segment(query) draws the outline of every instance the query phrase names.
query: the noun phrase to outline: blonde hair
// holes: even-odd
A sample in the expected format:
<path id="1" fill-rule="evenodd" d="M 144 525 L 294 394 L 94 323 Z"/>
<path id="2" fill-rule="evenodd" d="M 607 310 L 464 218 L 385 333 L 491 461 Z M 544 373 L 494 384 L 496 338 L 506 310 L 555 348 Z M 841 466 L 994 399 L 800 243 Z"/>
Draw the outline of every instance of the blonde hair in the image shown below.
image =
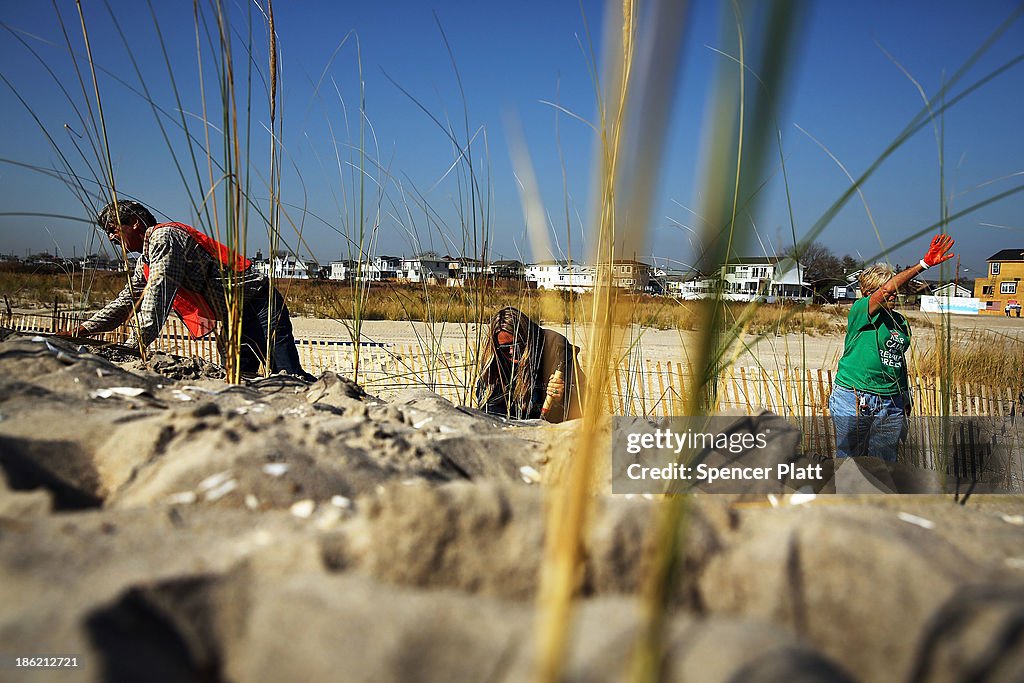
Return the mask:
<path id="1" fill-rule="evenodd" d="M 885 282 L 892 278 L 895 273 L 894 268 L 890 265 L 883 263 L 877 263 L 864 269 L 859 276 L 859 285 L 863 296 L 868 296 L 882 287 Z"/>

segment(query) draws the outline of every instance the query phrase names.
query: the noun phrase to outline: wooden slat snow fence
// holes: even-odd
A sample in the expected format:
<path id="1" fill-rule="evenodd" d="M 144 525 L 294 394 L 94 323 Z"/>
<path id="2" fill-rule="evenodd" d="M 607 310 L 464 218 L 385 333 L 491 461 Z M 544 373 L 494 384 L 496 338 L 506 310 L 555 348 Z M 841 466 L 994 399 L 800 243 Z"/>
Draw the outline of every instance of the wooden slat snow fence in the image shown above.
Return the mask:
<path id="1" fill-rule="evenodd" d="M 828 400 L 834 377 L 832 369 L 777 368 L 729 366 L 718 374 L 715 411 L 740 411 L 751 415 L 766 409 L 784 416 L 828 417 Z M 390 389 L 417 386 L 435 389 L 447 398 L 462 397 L 475 379 L 476 354 L 446 349 L 425 349 L 419 346 L 364 342 L 360 347 L 359 373 L 366 386 Z M 685 402 L 694 380 L 688 365 L 677 362 L 622 360 L 614 369 L 606 404 L 612 414 L 654 417 L 685 414 Z M 915 415 L 1004 416 L 1018 414 L 1020 399 L 1017 389 L 961 382 L 944 387 L 941 378 L 915 377 L 911 379 Z M 304 366 L 314 374 L 329 370 L 351 376 L 355 368 L 355 353 L 350 341 L 333 339 L 297 339 L 297 347 Z M 218 362 L 218 352 L 213 338 L 191 339 L 178 319 L 170 318 L 153 346 L 156 350 Z M 70 325 L 61 320 L 55 324 L 52 315 L 2 315 L 0 325 L 22 332 L 52 332 Z M 123 342 L 128 335 L 125 328 L 96 336 L 112 342 Z"/>
<path id="2" fill-rule="evenodd" d="M 738 412 L 752 415 L 768 410 L 796 421 L 803 429 L 805 451 L 821 453 L 834 453 L 835 438 L 827 404 L 834 377 L 832 369 L 744 367 L 730 366 L 718 373 L 714 400 L 715 412 Z M 911 377 L 914 411 L 906 449 L 915 464 L 935 468 L 932 453 L 964 448 L 970 453 L 958 463 L 984 460 L 985 436 L 961 420 L 951 434 L 935 416 L 994 418 L 1016 421 L 1024 395 L 1019 388 L 999 387 L 967 382 L 944 384 L 941 378 Z M 385 395 L 410 387 L 427 387 L 456 404 L 468 404 L 475 379 L 476 353 L 405 345 L 363 343 L 359 351 L 359 381 L 369 392 Z M 688 365 L 671 361 L 642 361 L 630 357 L 615 365 L 605 401 L 611 414 L 653 417 L 683 415 L 694 378 Z M 355 353 L 350 341 L 334 339 L 297 339 L 297 345 L 303 366 L 314 375 L 329 370 L 351 378 L 355 371 Z M 170 353 L 218 362 L 217 346 L 212 339 L 192 340 L 178 319 L 170 318 L 153 348 Z M 2 315 L 0 324 L 24 332 L 51 332 L 71 326 L 72 321 L 46 315 Z M 108 341 L 123 342 L 127 335 L 125 328 L 102 335 Z M 1020 468 L 1021 458 L 1015 452 L 1015 468 Z"/>

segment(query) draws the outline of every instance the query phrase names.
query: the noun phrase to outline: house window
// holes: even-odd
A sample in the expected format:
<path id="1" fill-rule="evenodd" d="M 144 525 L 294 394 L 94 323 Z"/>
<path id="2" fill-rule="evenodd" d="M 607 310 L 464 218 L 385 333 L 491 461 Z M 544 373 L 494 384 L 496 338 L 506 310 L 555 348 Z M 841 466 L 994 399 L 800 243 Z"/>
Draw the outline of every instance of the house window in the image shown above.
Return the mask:
<path id="1" fill-rule="evenodd" d="M 1002 282 L 1000 285 L 1000 294 L 1017 294 L 1017 282 Z"/>
<path id="2" fill-rule="evenodd" d="M 990 263 L 990 274 L 994 276 L 995 275 L 999 275 L 1000 271 L 1001 263 L 997 262 Z"/>
<path id="3" fill-rule="evenodd" d="M 991 296 L 993 293 L 994 286 L 983 286 L 982 291 L 982 295 L 985 296 Z"/>

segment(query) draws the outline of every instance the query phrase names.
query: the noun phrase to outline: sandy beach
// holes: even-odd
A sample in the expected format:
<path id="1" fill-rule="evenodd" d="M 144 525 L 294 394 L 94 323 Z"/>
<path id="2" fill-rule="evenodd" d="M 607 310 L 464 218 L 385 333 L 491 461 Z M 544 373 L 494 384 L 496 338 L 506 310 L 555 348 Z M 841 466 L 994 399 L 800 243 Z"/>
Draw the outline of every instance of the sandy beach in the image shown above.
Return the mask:
<path id="1" fill-rule="evenodd" d="M 513 423 L 454 405 L 425 390 L 410 390 L 385 402 L 331 372 L 312 385 L 277 376 L 234 387 L 214 378 L 220 370 L 201 361 L 156 354 L 147 361 L 109 359 L 59 339 L 4 334 L 0 354 L 0 679 L 15 680 L 15 657 L 58 655 L 75 660 L 77 668 L 48 672 L 61 681 L 167 680 L 529 681 L 536 652 L 536 612 L 548 488 L 578 456 L 579 424 Z M 953 495 L 782 495 L 698 494 L 689 506 L 677 557 L 680 572 L 670 591 L 663 653 L 673 681 L 914 681 L 1022 680 L 1024 656 L 1019 625 L 1024 619 L 1024 500 L 1019 496 Z M 639 597 L 650 564 L 651 536 L 659 504 L 655 497 L 614 495 L 600 482 L 585 539 L 566 680 L 620 682 L 643 623 Z M 598 471 L 610 468 L 603 451 Z"/>
<path id="2" fill-rule="evenodd" d="M 762 365 L 771 371 L 793 366 L 816 369 L 834 369 L 843 351 L 845 319 L 841 313 L 836 319 L 836 332 L 824 334 L 745 335 L 731 347 L 730 359 L 740 366 Z M 437 349 L 462 353 L 468 344 L 475 345 L 479 326 L 454 323 L 435 323 L 369 320 L 363 322 L 362 335 L 364 341 L 402 348 Z M 624 345 L 631 345 L 644 360 L 688 363 L 688 350 L 693 349 L 698 334 L 692 331 L 632 327 L 624 332 Z M 1024 319 L 995 316 L 949 316 L 949 326 L 955 341 L 974 333 L 991 333 L 1024 339 Z M 350 322 L 296 317 L 293 321 L 296 338 L 350 340 Z M 913 329 L 912 343 L 917 350 L 935 345 L 933 327 L 940 325 L 940 316 L 903 310 Z M 559 331 L 581 348 L 581 356 L 585 358 L 591 336 L 589 326 L 581 325 L 573 329 L 563 325 L 545 324 L 550 328 Z"/>

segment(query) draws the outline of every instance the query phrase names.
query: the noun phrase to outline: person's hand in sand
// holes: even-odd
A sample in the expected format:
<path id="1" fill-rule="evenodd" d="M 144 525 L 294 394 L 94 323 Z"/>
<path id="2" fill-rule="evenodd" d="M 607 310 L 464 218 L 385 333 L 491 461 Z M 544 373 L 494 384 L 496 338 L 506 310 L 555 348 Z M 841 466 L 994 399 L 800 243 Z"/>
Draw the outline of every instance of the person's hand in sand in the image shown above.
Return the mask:
<path id="1" fill-rule="evenodd" d="M 243 375 L 255 375 L 264 370 L 274 373 L 280 371 L 311 381 L 317 379 L 303 370 L 296 347 L 289 313 L 282 294 L 245 257 L 196 228 L 179 222 L 158 223 L 150 210 L 137 201 L 119 200 L 107 205 L 94 220 L 119 251 L 140 253 L 140 257 L 128 282 L 116 298 L 70 333 L 81 336 L 113 330 L 130 320 L 131 335 L 125 346 L 143 349 L 154 342 L 172 310 L 179 316 L 193 339 L 199 339 L 226 327 L 234 314 L 229 308 L 228 301 L 239 301 L 241 319 L 234 318 L 234 325 L 240 324 L 241 342 L 235 355 L 235 362 Z M 230 287 L 234 287 L 236 299 L 230 299 Z"/>
<path id="2" fill-rule="evenodd" d="M 585 378 L 577 366 L 578 349 L 556 331 L 543 329 L 518 309 L 508 307 L 499 311 L 492 319 L 480 353 L 480 373 L 475 393 L 478 406 L 486 412 L 514 419 L 542 419 L 555 423 L 581 417 Z"/>
<path id="3" fill-rule="evenodd" d="M 82 325 L 78 325 L 77 327 L 58 330 L 55 334 L 56 336 L 67 337 L 88 337 L 92 333 Z"/>

